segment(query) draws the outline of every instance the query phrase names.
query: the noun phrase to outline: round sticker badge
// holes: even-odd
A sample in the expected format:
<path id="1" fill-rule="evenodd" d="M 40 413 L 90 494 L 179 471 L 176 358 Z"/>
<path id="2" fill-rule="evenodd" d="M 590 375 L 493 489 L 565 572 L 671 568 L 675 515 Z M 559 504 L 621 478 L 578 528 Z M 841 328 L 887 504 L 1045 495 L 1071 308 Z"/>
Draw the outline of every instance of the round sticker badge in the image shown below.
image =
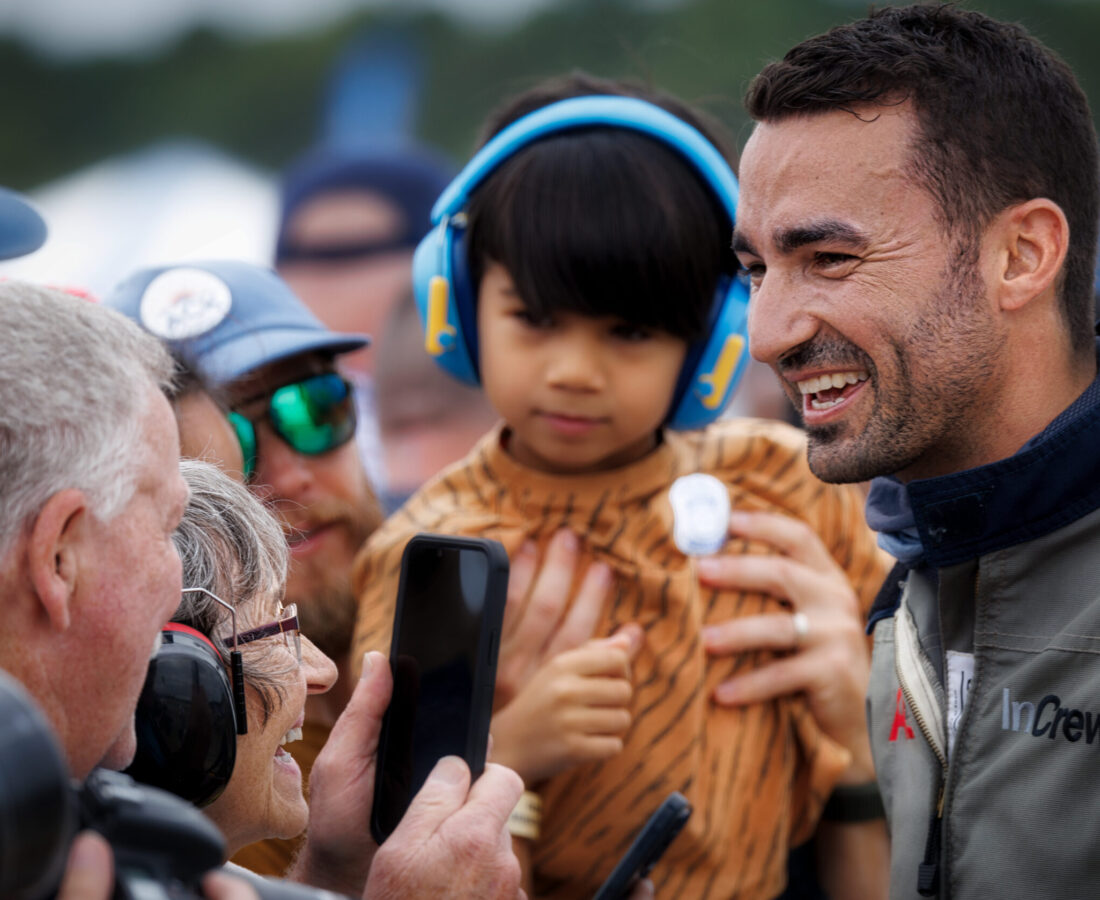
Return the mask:
<path id="1" fill-rule="evenodd" d="M 731 508 L 728 489 L 722 482 L 713 476 L 701 472 L 676 478 L 670 489 L 669 498 L 673 510 L 674 522 L 673 538 L 677 546 L 685 555 L 692 556 L 708 555 L 719 551 L 725 543 L 728 531 Z"/>
<path id="2" fill-rule="evenodd" d="M 163 339 L 177 341 L 196 337 L 212 330 L 224 320 L 232 305 L 232 294 L 227 284 L 215 275 L 202 269 L 182 267 L 165 271 L 152 280 L 146 288 L 140 302 L 139 317 L 145 328 L 153 334 Z"/>

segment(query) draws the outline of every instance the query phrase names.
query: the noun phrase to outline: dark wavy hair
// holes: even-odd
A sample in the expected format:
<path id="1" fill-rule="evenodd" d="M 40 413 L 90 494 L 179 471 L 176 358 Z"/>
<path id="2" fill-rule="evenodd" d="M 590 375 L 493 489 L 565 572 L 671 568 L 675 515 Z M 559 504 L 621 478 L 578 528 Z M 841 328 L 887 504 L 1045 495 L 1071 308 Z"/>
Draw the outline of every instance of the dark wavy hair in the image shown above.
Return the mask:
<path id="1" fill-rule="evenodd" d="M 866 18 L 804 41 L 761 71 L 749 86 L 744 105 L 757 121 L 776 121 L 793 116 L 837 110 L 859 113 L 860 105 L 912 104 L 920 132 L 912 147 L 911 172 L 936 200 L 945 230 L 971 245 L 993 217 L 1011 205 L 1038 197 L 1050 198 L 1062 208 L 1070 225 L 1070 241 L 1058 293 L 1074 351 L 1091 352 L 1094 271 L 1098 213 L 1098 173 L 1097 140 L 1087 100 L 1067 64 L 1018 25 L 1000 22 L 980 13 L 941 4 L 878 9 Z"/>
<path id="2" fill-rule="evenodd" d="M 712 189 L 681 153 L 656 139 L 624 128 L 599 126 L 559 131 L 528 145 L 503 162 L 474 192 L 469 203 L 468 257 L 472 282 L 478 285 L 489 261 L 507 268 L 526 307 L 539 318 L 559 309 L 594 316 L 615 316 L 633 324 L 661 329 L 691 342 L 706 333 L 720 276 L 736 272 L 736 261 L 731 250 L 732 221 Z M 543 83 L 511 100 L 489 117 L 484 133 L 485 140 L 526 114 L 560 100 L 596 93 L 639 98 L 654 103 L 696 128 L 728 158 L 714 125 L 678 99 L 640 85 L 577 73 Z"/>

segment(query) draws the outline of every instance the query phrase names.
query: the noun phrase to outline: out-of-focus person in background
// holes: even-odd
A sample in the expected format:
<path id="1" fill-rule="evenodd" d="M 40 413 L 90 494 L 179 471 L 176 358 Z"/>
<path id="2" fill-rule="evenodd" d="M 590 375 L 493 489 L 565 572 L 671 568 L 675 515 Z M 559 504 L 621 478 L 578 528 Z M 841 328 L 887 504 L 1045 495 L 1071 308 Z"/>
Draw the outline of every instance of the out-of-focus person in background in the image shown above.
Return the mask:
<path id="1" fill-rule="evenodd" d="M 382 146 L 316 146 L 288 168 L 283 181 L 282 204 L 275 254 L 276 269 L 290 287 L 327 327 L 335 331 L 368 333 L 378 339 L 384 332 L 392 313 L 412 290 L 411 266 L 413 249 L 430 228 L 430 213 L 433 203 L 454 174 L 454 166 L 436 151 L 410 140 Z M 360 423 L 357 438 L 360 453 L 373 484 L 383 493 L 390 491 L 388 461 L 392 455 L 385 453 L 378 423 L 374 352 L 359 351 L 341 358 L 341 368 L 355 384 Z M 395 476 L 401 492 L 407 473 L 398 471 Z"/>

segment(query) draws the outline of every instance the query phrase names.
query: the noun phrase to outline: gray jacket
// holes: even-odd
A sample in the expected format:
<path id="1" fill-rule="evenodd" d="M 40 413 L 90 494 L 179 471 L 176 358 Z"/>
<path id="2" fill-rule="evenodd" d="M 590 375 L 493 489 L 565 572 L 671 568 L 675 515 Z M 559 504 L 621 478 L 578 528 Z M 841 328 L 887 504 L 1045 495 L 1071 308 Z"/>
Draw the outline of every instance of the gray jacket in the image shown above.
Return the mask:
<path id="1" fill-rule="evenodd" d="M 874 641 L 868 719 L 875 761 L 891 833 L 891 898 L 917 898 L 919 877 L 942 898 L 1088 898 L 1100 896 L 1100 413 L 1095 383 L 1082 399 L 1018 455 L 990 466 L 907 486 L 926 553 L 925 563 L 900 578 L 900 590 L 885 590 L 872 614 Z"/>

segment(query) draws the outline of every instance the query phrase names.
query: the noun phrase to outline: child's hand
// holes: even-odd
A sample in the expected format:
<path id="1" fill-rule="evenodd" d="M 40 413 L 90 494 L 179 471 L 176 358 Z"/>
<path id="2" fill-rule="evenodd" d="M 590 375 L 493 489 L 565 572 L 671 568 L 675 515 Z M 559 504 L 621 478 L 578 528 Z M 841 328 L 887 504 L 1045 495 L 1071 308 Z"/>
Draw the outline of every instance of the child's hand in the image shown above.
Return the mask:
<path id="1" fill-rule="evenodd" d="M 579 545 L 576 536 L 569 530 L 561 529 L 550 540 L 540 567 L 534 545 L 528 541 L 512 560 L 505 617 L 498 659 L 495 707 L 500 709 L 511 701 L 544 663 L 560 653 L 579 647 L 593 635 L 613 580 L 610 568 L 602 562 L 590 563 L 573 597 L 571 591 L 578 565 Z"/>
<path id="2" fill-rule="evenodd" d="M 529 786 L 573 766 L 610 757 L 622 750 L 623 736 L 631 724 L 630 704 L 632 696 L 631 663 L 643 643 L 644 633 L 637 624 L 625 625 L 610 638 L 590 640 L 580 647 L 560 653 L 542 665 L 516 697 L 493 717 L 493 759 L 516 770 Z"/>

